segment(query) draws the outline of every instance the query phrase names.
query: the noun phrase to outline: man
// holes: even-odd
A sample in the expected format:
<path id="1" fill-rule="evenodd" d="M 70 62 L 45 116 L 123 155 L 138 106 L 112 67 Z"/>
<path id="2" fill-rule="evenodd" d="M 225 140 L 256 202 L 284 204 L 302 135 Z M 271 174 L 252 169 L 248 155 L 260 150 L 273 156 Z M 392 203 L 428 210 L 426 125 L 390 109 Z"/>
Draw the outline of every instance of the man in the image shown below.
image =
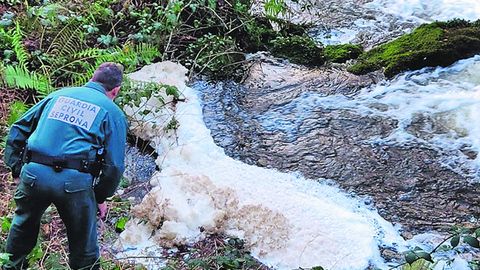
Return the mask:
<path id="1" fill-rule="evenodd" d="M 11 168 L 14 179 L 20 178 L 14 197 L 17 206 L 6 244 L 6 252 L 10 254 L 10 263 L 5 269 L 27 269 L 26 257 L 36 245 L 42 215 L 49 205 L 53 203 L 66 226 L 70 252 L 69 261 L 71 269 L 98 269 L 99 250 L 97 242 L 96 221 L 97 203 L 100 217 L 104 217 L 107 210 L 104 200 L 114 194 L 124 170 L 124 157 L 127 128 L 127 123 L 123 112 L 113 103 L 113 99 L 118 95 L 122 81 L 123 69 L 120 65 L 113 63 L 104 63 L 98 67 L 90 81 L 82 87 L 65 88 L 52 93 L 29 110 L 11 127 L 5 150 L 5 163 Z M 98 180 L 94 188 L 94 180 L 97 175 Z"/>

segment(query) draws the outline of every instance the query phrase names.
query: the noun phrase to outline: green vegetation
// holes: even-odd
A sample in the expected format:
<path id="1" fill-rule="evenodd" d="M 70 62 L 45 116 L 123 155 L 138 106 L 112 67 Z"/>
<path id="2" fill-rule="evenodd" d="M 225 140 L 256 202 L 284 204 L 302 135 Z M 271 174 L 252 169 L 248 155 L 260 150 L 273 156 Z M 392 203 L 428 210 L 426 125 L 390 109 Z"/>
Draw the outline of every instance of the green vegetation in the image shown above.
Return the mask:
<path id="1" fill-rule="evenodd" d="M 405 262 L 391 269 L 414 270 L 428 270 L 433 269 L 439 262 L 443 261 L 448 265 L 452 263 L 454 259 L 441 256 L 436 257 L 437 254 L 448 251 L 454 251 L 457 255 L 468 251 L 468 249 L 480 250 L 480 245 L 479 241 L 480 237 L 480 228 L 471 228 L 453 227 L 451 235 L 438 244 L 432 251 L 427 252 L 418 247 L 405 253 L 404 258 Z M 469 265 L 472 270 L 476 270 L 480 269 L 480 261 L 469 261 Z"/>
<path id="2" fill-rule="evenodd" d="M 157 113 L 163 110 L 166 106 L 170 105 L 173 106 L 176 102 L 184 100 L 180 91 L 175 86 L 165 85 L 151 82 L 147 83 L 138 81 L 131 80 L 125 77 L 122 86 L 122 90 L 114 101 L 122 108 L 130 107 L 134 115 L 127 114 L 127 119 L 130 124 L 136 123 L 141 124 L 145 117 L 147 117 L 151 113 Z M 164 130 L 174 130 L 178 128 L 178 123 L 173 114 L 168 122 L 164 124 Z M 155 107 L 150 106 L 146 101 L 150 100 L 151 98 L 155 98 Z M 156 128 L 155 123 L 152 128 Z M 166 98 L 171 97 L 170 100 Z"/>
<path id="3" fill-rule="evenodd" d="M 463 20 L 454 20 L 447 22 L 437 22 L 422 25 L 409 34 L 407 34 L 397 39 L 382 45 L 362 54 L 359 58 L 357 63 L 350 67 L 349 71 L 356 74 L 363 74 L 383 68 L 386 76 L 391 77 L 403 71 L 420 69 L 424 67 L 447 66 L 460 59 L 471 57 L 480 51 L 480 22 L 475 22 L 471 23 Z"/>
<path id="4" fill-rule="evenodd" d="M 161 270 L 193 269 L 237 269 L 268 270 L 268 268 L 261 265 L 256 259 L 255 260 L 245 248 L 244 242 L 240 239 L 236 238 L 230 238 L 224 239 L 224 237 L 219 235 L 213 235 L 208 238 L 198 243 L 193 247 L 180 247 L 180 250 L 185 250 L 184 252 L 179 252 L 173 255 L 166 266 Z M 189 255 L 186 259 L 182 256 L 186 250 L 187 251 Z"/>
<path id="5" fill-rule="evenodd" d="M 197 69 L 201 72 L 205 72 L 209 74 L 215 74 L 219 77 L 224 77 L 232 74 L 235 68 L 235 64 L 238 63 L 244 59 L 243 54 L 239 52 L 239 49 L 235 41 L 232 37 L 225 37 L 209 34 L 208 34 L 198 39 L 193 43 L 188 46 L 187 50 L 190 60 L 195 69 Z"/>
<path id="6" fill-rule="evenodd" d="M 10 104 L 10 108 L 9 109 L 10 113 L 7 120 L 7 125 L 10 126 L 25 113 L 28 109 L 27 105 L 24 103 L 20 101 L 14 101 L 14 102 Z"/>
<path id="7" fill-rule="evenodd" d="M 363 52 L 363 48 L 359 45 L 349 44 L 342 44 L 338 45 L 329 45 L 325 47 L 324 51 L 326 59 L 331 62 L 338 63 L 343 63 L 351 59 L 356 59 Z"/>
<path id="8" fill-rule="evenodd" d="M 287 58 L 292 62 L 297 64 L 312 65 L 321 65 L 325 62 L 324 57 L 323 49 L 317 46 L 315 42 L 311 38 L 304 36 L 292 36 L 290 37 L 279 37 L 272 41 L 271 42 L 271 50 L 274 55 L 280 57 Z"/>

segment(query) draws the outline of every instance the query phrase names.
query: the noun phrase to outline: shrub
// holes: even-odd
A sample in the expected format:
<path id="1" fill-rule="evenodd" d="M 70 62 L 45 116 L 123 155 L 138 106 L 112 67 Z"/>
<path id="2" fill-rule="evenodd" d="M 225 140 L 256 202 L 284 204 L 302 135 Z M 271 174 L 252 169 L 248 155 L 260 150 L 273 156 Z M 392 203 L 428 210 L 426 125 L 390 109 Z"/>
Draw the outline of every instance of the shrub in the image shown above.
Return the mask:
<path id="1" fill-rule="evenodd" d="M 272 41 L 271 42 L 271 51 L 274 56 L 286 58 L 292 62 L 298 64 L 308 65 L 315 66 L 321 65 L 325 62 L 324 57 L 323 49 L 317 46 L 314 41 L 310 38 L 305 36 L 292 36 L 290 37 L 279 37 Z"/>
<path id="2" fill-rule="evenodd" d="M 228 36 L 226 37 L 210 34 L 208 34 L 198 39 L 193 43 L 188 46 L 187 51 L 192 62 L 194 68 L 200 72 L 204 71 L 213 75 L 221 77 L 231 75 L 234 70 L 238 67 L 239 62 L 244 59 L 244 55 L 240 52 L 234 39 Z"/>

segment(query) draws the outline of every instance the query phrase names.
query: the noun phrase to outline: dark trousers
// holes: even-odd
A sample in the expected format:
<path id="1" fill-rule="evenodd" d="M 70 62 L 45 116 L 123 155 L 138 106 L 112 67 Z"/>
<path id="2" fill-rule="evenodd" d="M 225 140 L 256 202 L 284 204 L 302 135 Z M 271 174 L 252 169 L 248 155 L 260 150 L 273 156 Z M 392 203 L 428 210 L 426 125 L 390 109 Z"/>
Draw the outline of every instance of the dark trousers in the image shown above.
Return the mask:
<path id="1" fill-rule="evenodd" d="M 26 269 L 28 265 L 26 257 L 36 245 L 42 215 L 52 202 L 56 207 L 62 220 L 66 227 L 70 254 L 69 259 L 69 264 L 72 269 L 99 269 L 99 251 L 97 242 L 96 219 L 96 204 L 94 192 L 92 186 L 92 175 L 69 169 L 65 169 L 60 172 L 55 172 L 51 167 L 35 163 L 28 163 L 22 169 L 20 180 L 14 198 L 17 206 L 8 237 L 5 251 L 11 255 L 10 259 L 12 263 L 3 268 L 8 269 Z"/>

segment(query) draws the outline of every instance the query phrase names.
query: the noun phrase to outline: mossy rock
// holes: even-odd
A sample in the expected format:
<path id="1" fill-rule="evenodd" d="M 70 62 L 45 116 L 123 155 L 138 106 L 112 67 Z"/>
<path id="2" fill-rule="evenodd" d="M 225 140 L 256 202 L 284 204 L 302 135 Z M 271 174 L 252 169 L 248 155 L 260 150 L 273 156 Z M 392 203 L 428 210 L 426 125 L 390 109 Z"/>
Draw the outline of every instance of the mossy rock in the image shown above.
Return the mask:
<path id="1" fill-rule="evenodd" d="M 357 63 L 348 68 L 349 71 L 356 74 L 363 74 L 383 68 L 386 76 L 391 77 L 408 70 L 417 70 L 425 67 L 446 66 L 450 65 L 458 60 L 470 57 L 480 52 L 480 22 L 470 22 L 462 20 L 455 20 L 446 22 L 437 22 L 421 25 L 411 33 L 403 36 L 397 39 L 382 45 L 362 54 L 358 59 Z"/>
<path id="2" fill-rule="evenodd" d="M 323 48 L 318 47 L 314 41 L 310 38 L 306 36 L 291 36 L 289 37 L 279 37 L 272 41 L 270 50 L 274 56 L 279 57 L 285 58 L 293 63 L 306 65 L 313 66 L 317 66 L 322 65 L 325 61 L 324 57 Z"/>
<path id="3" fill-rule="evenodd" d="M 363 49 L 360 45 L 348 44 L 342 44 L 338 45 L 329 45 L 325 47 L 324 51 L 327 61 L 338 63 L 343 63 L 350 59 L 355 59 L 361 55 L 363 51 Z"/>
<path id="4" fill-rule="evenodd" d="M 238 38 L 241 47 L 245 49 L 248 52 L 264 51 L 269 49 L 269 45 L 271 41 L 279 37 L 298 36 L 306 35 L 306 27 L 302 25 L 298 25 L 287 21 L 276 18 L 252 17 L 252 19 L 244 25 L 244 32 L 240 32 L 242 36 Z M 277 30 L 273 29 L 271 21 L 278 26 Z"/>

